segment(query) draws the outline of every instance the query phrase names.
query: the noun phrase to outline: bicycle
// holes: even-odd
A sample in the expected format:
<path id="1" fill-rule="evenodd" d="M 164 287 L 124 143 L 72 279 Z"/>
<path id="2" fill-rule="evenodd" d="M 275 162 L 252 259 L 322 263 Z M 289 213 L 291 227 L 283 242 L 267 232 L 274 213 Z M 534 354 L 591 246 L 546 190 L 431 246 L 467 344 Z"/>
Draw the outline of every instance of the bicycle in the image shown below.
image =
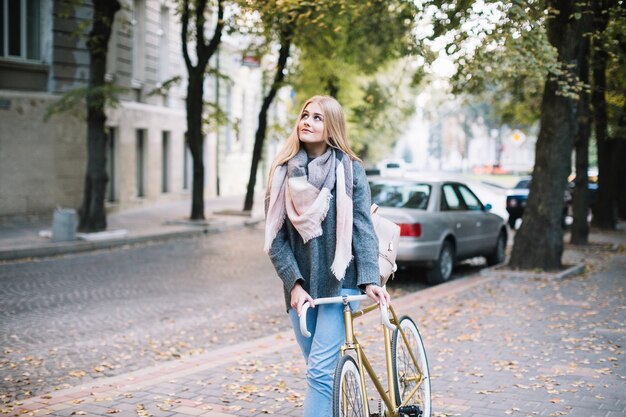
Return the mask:
<path id="1" fill-rule="evenodd" d="M 346 341 L 341 347 L 341 357 L 335 370 L 333 392 L 333 417 L 431 417 L 431 390 L 428 366 L 425 349 L 417 327 L 411 318 L 407 316 L 398 318 L 392 306 L 380 305 L 385 352 L 385 363 L 387 375 L 387 391 L 382 385 L 363 349 L 355 338 L 353 320 L 377 309 L 379 304 L 373 304 L 353 313 L 350 303 L 354 301 L 364 301 L 370 298 L 366 295 L 319 298 L 313 301 L 317 304 L 343 303 Z M 365 381 L 365 370 L 380 396 L 378 413 L 371 414 Z M 305 337 L 310 337 L 306 324 L 306 313 L 310 305 L 307 301 L 303 306 L 300 318 L 300 330 Z"/>

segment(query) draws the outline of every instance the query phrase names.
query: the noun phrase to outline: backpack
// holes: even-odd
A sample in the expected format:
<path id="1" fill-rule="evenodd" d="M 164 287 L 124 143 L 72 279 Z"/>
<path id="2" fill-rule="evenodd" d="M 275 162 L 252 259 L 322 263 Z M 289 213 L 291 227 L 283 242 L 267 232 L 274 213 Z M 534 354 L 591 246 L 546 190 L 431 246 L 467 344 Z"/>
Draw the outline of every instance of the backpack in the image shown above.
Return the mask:
<path id="1" fill-rule="evenodd" d="M 378 256 L 381 282 L 381 286 L 386 285 L 387 281 L 392 277 L 397 269 L 396 260 L 400 234 L 400 227 L 391 221 L 379 215 L 377 211 L 379 206 L 372 204 L 371 209 L 371 216 L 377 238 L 379 242 L 379 258 Z"/>

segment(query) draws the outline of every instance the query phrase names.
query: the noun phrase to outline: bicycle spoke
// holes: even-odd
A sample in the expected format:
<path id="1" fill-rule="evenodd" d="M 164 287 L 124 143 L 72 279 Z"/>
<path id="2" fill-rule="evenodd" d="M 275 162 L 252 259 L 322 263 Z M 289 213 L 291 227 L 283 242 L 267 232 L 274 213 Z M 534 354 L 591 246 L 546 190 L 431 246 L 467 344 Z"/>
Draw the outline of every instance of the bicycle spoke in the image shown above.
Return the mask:
<path id="1" fill-rule="evenodd" d="M 424 416 L 430 417 L 431 410 L 430 395 L 430 382 L 428 379 L 428 369 L 424 349 L 416 327 L 410 318 L 404 317 L 399 320 L 398 330 L 394 332 L 393 347 L 392 345 L 394 370 L 396 376 L 397 388 L 396 386 L 397 399 L 401 407 L 418 407 L 422 412 Z"/>
<path id="2" fill-rule="evenodd" d="M 366 409 L 363 398 L 363 394 L 359 372 L 355 362 L 351 357 L 344 357 L 338 365 L 335 378 L 340 378 L 335 380 L 335 386 L 333 391 L 334 417 L 366 417 L 365 410 Z"/>

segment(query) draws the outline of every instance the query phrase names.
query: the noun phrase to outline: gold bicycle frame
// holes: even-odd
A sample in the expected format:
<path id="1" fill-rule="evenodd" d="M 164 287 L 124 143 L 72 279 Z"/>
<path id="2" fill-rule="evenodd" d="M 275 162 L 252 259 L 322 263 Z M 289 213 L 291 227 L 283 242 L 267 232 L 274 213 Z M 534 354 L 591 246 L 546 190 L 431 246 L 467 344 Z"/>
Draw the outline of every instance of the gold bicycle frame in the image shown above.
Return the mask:
<path id="1" fill-rule="evenodd" d="M 366 415 L 369 416 L 369 404 L 365 379 L 364 370 L 367 372 L 387 409 L 387 417 L 398 417 L 398 407 L 407 405 L 408 401 L 412 398 L 423 383 L 422 372 L 416 357 L 411 349 L 407 349 L 415 366 L 418 371 L 418 377 L 416 385 L 410 393 L 401 404 L 396 404 L 395 391 L 395 381 L 393 373 L 390 330 L 382 324 L 384 340 L 388 390 L 386 392 L 368 359 L 362 347 L 358 342 L 354 334 L 354 319 L 364 315 L 379 308 L 378 304 L 374 304 L 356 312 L 353 312 L 348 302 L 344 302 L 344 317 L 346 342 L 341 347 L 341 356 L 345 355 L 347 351 L 352 350 L 356 352 L 357 366 L 359 370 L 363 397 Z M 399 327 L 398 318 L 393 308 L 390 304 L 388 307 L 392 315 L 390 322 L 397 327 L 406 346 L 409 346 L 408 340 L 403 329 Z"/>

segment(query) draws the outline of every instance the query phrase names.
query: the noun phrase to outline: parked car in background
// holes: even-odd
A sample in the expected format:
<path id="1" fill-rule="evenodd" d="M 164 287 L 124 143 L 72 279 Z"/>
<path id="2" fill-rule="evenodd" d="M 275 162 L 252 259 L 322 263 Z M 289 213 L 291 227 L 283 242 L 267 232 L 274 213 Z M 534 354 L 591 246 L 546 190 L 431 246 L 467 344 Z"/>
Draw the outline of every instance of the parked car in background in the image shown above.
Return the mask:
<path id="1" fill-rule="evenodd" d="M 517 220 L 522 218 L 525 207 L 527 203 L 531 181 L 531 177 L 524 177 L 510 190 L 506 197 L 506 209 L 509 215 L 508 219 L 508 223 L 511 228 L 515 230 Z"/>
<path id="2" fill-rule="evenodd" d="M 531 181 L 531 177 L 524 177 L 517 183 L 515 187 L 508 192 L 506 199 L 506 209 L 509 215 L 508 222 L 509 226 L 514 230 L 518 225 L 517 221 L 522 218 L 527 203 Z M 565 228 L 568 223 L 568 216 L 571 216 L 571 206 L 574 187 L 573 177 L 571 177 L 563 196 L 564 202 L 562 217 L 562 224 Z M 589 203 L 591 207 L 595 202 L 597 191 L 597 183 L 594 178 L 590 177 L 588 187 Z"/>
<path id="3" fill-rule="evenodd" d="M 404 174 L 406 167 L 406 165 L 404 161 L 400 159 L 387 159 L 379 162 L 376 167 L 379 171 L 379 175 L 384 176 L 400 176 Z"/>
<path id="4" fill-rule="evenodd" d="M 485 206 L 465 183 L 440 179 L 414 179 L 404 178 L 398 179 L 375 177 L 369 179 L 373 202 L 379 206 L 379 214 L 399 225 L 401 234 L 397 259 L 398 265 L 407 264 L 428 267 L 427 280 L 432 285 L 450 280 L 455 262 L 478 256 L 485 256 L 488 265 L 494 265 L 505 261 L 505 252 L 508 236 L 505 221 L 501 217 L 489 212 L 490 206 Z"/>

